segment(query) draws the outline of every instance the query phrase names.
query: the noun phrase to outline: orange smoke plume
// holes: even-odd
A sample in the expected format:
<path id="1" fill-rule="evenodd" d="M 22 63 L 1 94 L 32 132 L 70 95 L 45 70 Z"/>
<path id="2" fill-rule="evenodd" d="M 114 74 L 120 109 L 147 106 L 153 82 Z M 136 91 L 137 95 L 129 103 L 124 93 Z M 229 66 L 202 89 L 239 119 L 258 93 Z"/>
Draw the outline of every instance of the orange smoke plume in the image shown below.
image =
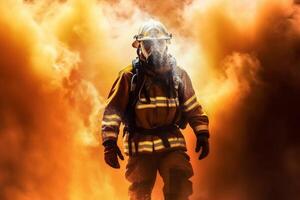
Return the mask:
<path id="1" fill-rule="evenodd" d="M 103 103 L 113 81 L 120 70 L 129 64 L 135 56 L 135 50 L 131 48 L 132 38 L 143 21 L 150 18 L 157 18 L 167 25 L 174 36 L 169 49 L 175 56 L 180 66 L 184 67 L 191 76 L 200 102 L 208 113 L 211 121 L 211 155 L 201 163 L 194 152 L 195 139 L 190 128 L 185 131 L 188 147 L 195 173 L 193 180 L 194 193 L 191 199 L 250 199 L 296 199 L 300 197 L 299 190 L 300 167 L 299 158 L 299 134 L 300 58 L 300 10 L 296 3 L 290 0 L 251 0 L 231 1 L 227 0 L 147 1 L 127 1 L 123 0 L 105 1 L 68 0 L 64 1 L 7 0 L 0 2 L 0 119 L 0 199 L 13 199 L 17 200 L 38 199 L 127 199 L 127 181 L 123 178 L 125 165 L 123 161 L 120 171 L 114 171 L 103 163 L 103 147 L 99 144 L 99 136 Z M 161 180 L 159 180 L 152 195 L 153 199 L 161 199 Z"/>

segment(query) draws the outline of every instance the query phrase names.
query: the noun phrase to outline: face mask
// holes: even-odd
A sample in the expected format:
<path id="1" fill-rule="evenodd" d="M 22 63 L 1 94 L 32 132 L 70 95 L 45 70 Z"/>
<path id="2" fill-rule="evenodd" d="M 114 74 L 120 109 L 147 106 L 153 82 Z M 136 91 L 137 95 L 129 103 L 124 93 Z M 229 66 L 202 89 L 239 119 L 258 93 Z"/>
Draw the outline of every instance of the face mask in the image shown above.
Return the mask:
<path id="1" fill-rule="evenodd" d="M 141 50 L 143 55 L 146 59 L 147 63 L 156 67 L 162 66 L 164 62 L 164 58 L 166 54 L 167 46 L 166 40 L 146 40 L 141 42 Z"/>
<path id="2" fill-rule="evenodd" d="M 156 70 L 161 68 L 165 65 L 166 61 L 166 53 L 163 53 L 163 54 L 158 51 L 154 50 L 148 58 L 147 61 L 148 65 L 152 67 L 152 69 Z"/>

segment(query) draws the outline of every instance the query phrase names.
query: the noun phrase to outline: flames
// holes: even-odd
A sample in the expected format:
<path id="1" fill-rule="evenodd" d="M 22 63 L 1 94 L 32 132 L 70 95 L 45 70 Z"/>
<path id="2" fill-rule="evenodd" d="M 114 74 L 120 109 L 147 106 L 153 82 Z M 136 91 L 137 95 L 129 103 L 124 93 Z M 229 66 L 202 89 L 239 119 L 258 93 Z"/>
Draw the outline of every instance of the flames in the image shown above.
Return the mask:
<path id="1" fill-rule="evenodd" d="M 299 116 L 299 84 L 300 49 L 299 8 L 288 0 L 254 0 L 232 1 L 226 0 L 200 1 L 196 0 L 180 1 L 95 1 L 74 0 L 64 1 L 33 1 L 8 0 L 0 2 L 0 92 L 1 96 L 0 105 L 0 198 L 21 200 L 32 199 L 127 199 L 127 183 L 123 177 L 125 165 L 118 172 L 109 168 L 103 162 L 103 150 L 99 142 L 99 131 L 105 98 L 119 70 L 128 65 L 135 56 L 135 50 L 131 48 L 132 39 L 142 22 L 151 17 L 162 20 L 174 35 L 170 49 L 177 59 L 178 63 L 188 71 L 192 78 L 197 95 L 211 118 L 211 155 L 204 161 L 199 162 L 193 150 L 195 141 L 190 128 L 185 132 L 195 172 L 194 183 L 194 194 L 191 199 L 257 199 L 296 198 L 300 196 L 297 190 L 299 177 L 299 128 L 297 120 Z M 156 186 L 153 195 L 154 199 L 160 199 L 161 193 Z M 156 185 L 161 186 L 161 181 Z"/>

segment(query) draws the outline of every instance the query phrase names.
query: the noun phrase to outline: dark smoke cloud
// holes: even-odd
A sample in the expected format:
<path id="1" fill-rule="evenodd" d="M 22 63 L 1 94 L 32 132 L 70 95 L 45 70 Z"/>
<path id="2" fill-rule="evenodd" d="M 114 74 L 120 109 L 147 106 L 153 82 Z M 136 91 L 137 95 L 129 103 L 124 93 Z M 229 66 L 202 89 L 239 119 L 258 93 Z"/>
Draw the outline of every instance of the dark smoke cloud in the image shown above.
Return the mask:
<path id="1" fill-rule="evenodd" d="M 211 163 L 204 175 L 204 180 L 209 180 L 207 184 L 208 190 L 207 199 L 249 199 L 266 200 L 271 199 L 276 200 L 284 199 L 295 200 L 300 198 L 300 156 L 300 126 L 299 122 L 300 116 L 300 29 L 299 7 L 286 7 L 275 4 L 266 4 L 259 13 L 255 27 L 254 40 L 244 42 L 239 39 L 244 36 L 232 31 L 233 35 L 217 38 L 216 44 L 220 45 L 218 51 L 210 56 L 220 63 L 222 57 L 227 56 L 229 52 L 250 52 L 259 63 L 256 78 L 252 79 L 247 70 L 240 74 L 240 78 L 246 80 L 250 87 L 250 91 L 233 106 L 229 106 L 219 110 L 215 118 L 217 125 L 213 139 L 215 143 L 212 149 Z M 224 22 L 225 29 L 232 30 L 236 28 L 229 20 Z M 228 44 L 235 44 L 241 42 L 238 46 Z M 223 74 L 222 69 L 216 69 Z"/>

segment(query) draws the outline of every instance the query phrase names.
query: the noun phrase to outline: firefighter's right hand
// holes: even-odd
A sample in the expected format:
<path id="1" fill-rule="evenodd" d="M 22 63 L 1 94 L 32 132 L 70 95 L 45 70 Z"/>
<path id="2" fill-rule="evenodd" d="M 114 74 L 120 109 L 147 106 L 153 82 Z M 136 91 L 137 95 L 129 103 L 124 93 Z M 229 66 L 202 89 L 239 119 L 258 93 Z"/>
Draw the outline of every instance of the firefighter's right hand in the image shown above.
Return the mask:
<path id="1" fill-rule="evenodd" d="M 122 154 L 118 146 L 117 145 L 116 141 L 113 140 L 109 140 L 103 143 L 104 148 L 105 146 L 104 153 L 104 158 L 106 163 L 110 166 L 117 169 L 118 168 L 120 168 L 120 163 L 119 165 L 118 157 L 122 160 L 124 160 L 124 156 Z"/>
<path id="2" fill-rule="evenodd" d="M 196 147 L 195 151 L 198 153 L 199 153 L 201 149 L 201 152 L 199 158 L 199 160 L 201 160 L 205 158 L 209 153 L 209 143 L 208 141 L 209 135 L 208 131 L 207 133 L 201 133 L 197 135 L 197 140 Z"/>

